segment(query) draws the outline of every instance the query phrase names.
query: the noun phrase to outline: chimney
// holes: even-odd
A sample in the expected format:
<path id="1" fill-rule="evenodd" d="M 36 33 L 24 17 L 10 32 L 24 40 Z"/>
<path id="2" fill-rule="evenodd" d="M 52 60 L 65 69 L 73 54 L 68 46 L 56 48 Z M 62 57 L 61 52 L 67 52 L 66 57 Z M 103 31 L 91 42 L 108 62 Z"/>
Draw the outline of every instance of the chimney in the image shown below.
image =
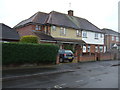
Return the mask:
<path id="1" fill-rule="evenodd" d="M 69 10 L 68 13 L 69 16 L 73 16 L 73 10 Z"/>

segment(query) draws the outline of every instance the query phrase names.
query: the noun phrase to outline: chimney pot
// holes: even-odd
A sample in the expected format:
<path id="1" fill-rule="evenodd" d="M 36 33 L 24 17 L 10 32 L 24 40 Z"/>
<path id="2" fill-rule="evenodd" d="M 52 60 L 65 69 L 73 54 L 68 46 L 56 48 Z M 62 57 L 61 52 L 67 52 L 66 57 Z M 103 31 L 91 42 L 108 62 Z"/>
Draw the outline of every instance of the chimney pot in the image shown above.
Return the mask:
<path id="1" fill-rule="evenodd" d="M 73 10 L 69 10 L 68 13 L 69 16 L 73 16 Z"/>

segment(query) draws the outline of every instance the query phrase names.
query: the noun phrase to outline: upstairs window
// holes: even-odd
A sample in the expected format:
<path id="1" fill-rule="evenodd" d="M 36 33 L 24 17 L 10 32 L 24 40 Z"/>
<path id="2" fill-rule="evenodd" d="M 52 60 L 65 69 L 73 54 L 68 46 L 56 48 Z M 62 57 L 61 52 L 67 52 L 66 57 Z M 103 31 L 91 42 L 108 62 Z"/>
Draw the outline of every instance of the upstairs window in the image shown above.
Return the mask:
<path id="1" fill-rule="evenodd" d="M 52 30 L 56 31 L 56 26 L 52 26 Z"/>
<path id="2" fill-rule="evenodd" d="M 100 37 L 103 38 L 103 34 L 101 32 Z"/>
<path id="3" fill-rule="evenodd" d="M 61 35 L 65 36 L 66 34 L 66 28 L 61 27 L 60 30 L 60 35 Z"/>
<path id="4" fill-rule="evenodd" d="M 116 40 L 115 39 L 113 35 L 112 37 L 112 41 Z"/>
<path id="5" fill-rule="evenodd" d="M 85 31 L 83 31 L 82 36 L 83 38 L 87 38 L 87 32 Z"/>
<path id="6" fill-rule="evenodd" d="M 81 36 L 81 32 L 78 30 L 76 30 L 76 36 L 80 37 Z"/>
<path id="7" fill-rule="evenodd" d="M 98 39 L 98 35 L 100 34 L 96 33 L 95 34 L 95 39 Z"/>
<path id="8" fill-rule="evenodd" d="M 35 30 L 41 30 L 41 26 L 40 25 L 36 25 L 35 28 Z"/>
<path id="9" fill-rule="evenodd" d="M 118 42 L 119 41 L 119 37 L 116 37 L 116 41 Z"/>

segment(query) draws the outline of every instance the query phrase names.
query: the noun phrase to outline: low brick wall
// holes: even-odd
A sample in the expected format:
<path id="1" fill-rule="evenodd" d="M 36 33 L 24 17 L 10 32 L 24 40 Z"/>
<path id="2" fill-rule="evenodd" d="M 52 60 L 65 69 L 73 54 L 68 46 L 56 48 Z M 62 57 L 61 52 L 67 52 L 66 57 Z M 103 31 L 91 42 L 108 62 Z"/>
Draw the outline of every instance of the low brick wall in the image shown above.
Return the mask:
<path id="1" fill-rule="evenodd" d="M 100 56 L 99 60 L 113 60 L 114 58 L 114 54 L 110 53 L 101 53 Z"/>
<path id="2" fill-rule="evenodd" d="M 84 56 L 80 56 L 80 60 L 79 61 L 81 62 L 84 61 L 82 62 L 87 61 L 96 61 L 96 59 L 95 55 L 82 55 Z"/>

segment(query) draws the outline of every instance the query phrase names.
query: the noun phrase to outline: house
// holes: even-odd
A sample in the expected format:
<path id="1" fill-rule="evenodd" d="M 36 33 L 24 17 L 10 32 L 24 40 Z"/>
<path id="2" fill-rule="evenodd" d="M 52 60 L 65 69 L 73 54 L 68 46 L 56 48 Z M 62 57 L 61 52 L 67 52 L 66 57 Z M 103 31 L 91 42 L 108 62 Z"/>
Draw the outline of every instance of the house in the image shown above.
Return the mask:
<path id="1" fill-rule="evenodd" d="M 120 33 L 119 33 L 115 31 L 110 29 L 105 28 L 103 29 L 102 29 L 105 35 L 105 42 L 104 42 L 106 46 L 107 51 L 111 51 L 113 49 L 119 49 L 120 47 Z"/>
<path id="2" fill-rule="evenodd" d="M 14 27 L 17 31 L 19 33 L 20 37 L 26 35 L 35 35 L 39 37 L 40 41 L 40 43 L 55 43 L 59 45 L 61 49 L 62 48 L 67 48 L 65 47 L 70 46 L 75 50 L 77 57 L 79 54 L 79 56 L 83 53 L 91 55 L 91 53 L 101 53 L 105 52 L 104 43 L 104 34 L 101 29 L 100 29 L 87 20 L 86 19 L 75 16 L 73 10 L 69 10 L 68 13 L 69 14 L 59 13 L 61 12 L 52 11 L 49 13 L 38 12 L 34 14 L 34 15 L 27 19 L 22 21 L 19 23 Z M 78 58 L 78 59 L 79 60 L 81 58 Z"/>
<path id="3" fill-rule="evenodd" d="M 1 31 L 0 36 L 0 42 L 14 42 L 19 41 L 20 38 L 19 35 L 16 30 L 2 23 L 0 23 L 0 33 Z"/>

